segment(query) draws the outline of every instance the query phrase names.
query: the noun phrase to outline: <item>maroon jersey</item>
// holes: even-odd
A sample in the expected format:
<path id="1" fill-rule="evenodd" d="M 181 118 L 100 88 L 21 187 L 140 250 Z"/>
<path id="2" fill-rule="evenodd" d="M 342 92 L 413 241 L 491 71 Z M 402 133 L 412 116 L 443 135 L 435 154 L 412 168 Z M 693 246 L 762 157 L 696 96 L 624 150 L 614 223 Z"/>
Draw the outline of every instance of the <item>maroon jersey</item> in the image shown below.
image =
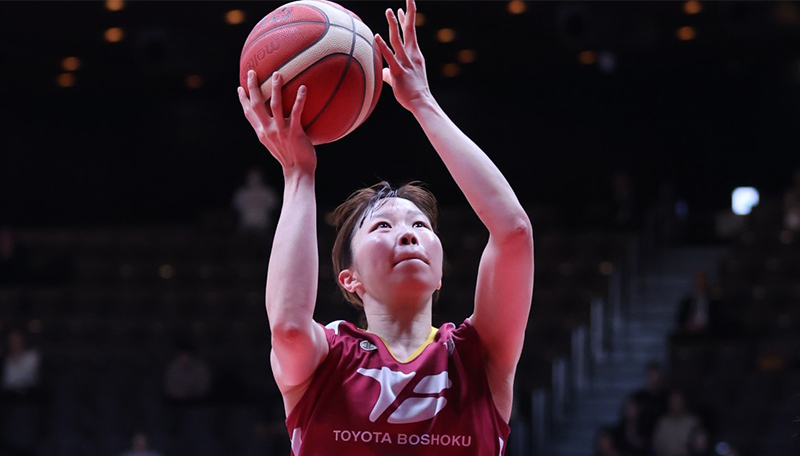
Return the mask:
<path id="1" fill-rule="evenodd" d="M 359 329 L 347 322 L 335 321 L 324 327 L 330 352 L 316 371 L 306 392 L 286 420 L 292 444 L 292 456 L 388 456 L 398 455 L 435 456 L 502 456 L 510 429 L 495 407 L 485 373 L 483 347 L 471 322 L 467 319 L 457 329 L 453 323 L 446 323 L 440 329 L 432 328 L 430 338 L 406 361 L 397 360 L 379 336 Z"/>

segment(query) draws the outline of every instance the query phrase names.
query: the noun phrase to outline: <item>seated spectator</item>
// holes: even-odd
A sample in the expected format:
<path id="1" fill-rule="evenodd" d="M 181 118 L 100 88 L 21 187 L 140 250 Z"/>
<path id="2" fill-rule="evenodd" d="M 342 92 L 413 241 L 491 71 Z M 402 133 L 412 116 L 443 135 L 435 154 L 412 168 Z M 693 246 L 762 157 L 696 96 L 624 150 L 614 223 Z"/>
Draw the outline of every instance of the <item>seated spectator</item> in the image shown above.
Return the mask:
<path id="1" fill-rule="evenodd" d="M 7 349 L 3 359 L 2 394 L 3 402 L 23 402 L 34 399 L 38 392 L 39 383 L 40 357 L 37 350 L 26 347 L 25 334 L 20 329 L 12 329 L 8 334 L 8 340 Z"/>
<path id="2" fill-rule="evenodd" d="M 793 178 L 793 186 L 786 191 L 784 195 L 784 228 L 793 231 L 800 231 L 800 168 L 795 170 Z"/>
<path id="3" fill-rule="evenodd" d="M 657 421 L 666 413 L 667 407 L 668 395 L 661 366 L 655 362 L 651 362 L 647 364 L 645 371 L 646 376 L 645 383 L 645 388 L 635 391 L 632 396 L 639 406 L 639 412 L 643 436 L 650 443 Z"/>
<path id="4" fill-rule="evenodd" d="M 691 433 L 700 423 L 700 420 L 694 415 L 689 412 L 684 393 L 679 390 L 674 390 L 670 393 L 668 410 L 667 414 L 660 419 L 656 426 L 653 441 L 653 451 L 656 456 L 686 456 Z"/>
<path id="5" fill-rule="evenodd" d="M 699 426 L 693 429 L 689 437 L 688 456 L 715 456 L 716 454 L 707 430 L 703 427 Z"/>
<path id="6" fill-rule="evenodd" d="M 130 449 L 122 453 L 120 456 L 161 456 L 159 452 L 149 449 L 149 443 L 147 435 L 143 432 L 140 431 L 135 433 L 132 438 L 132 445 Z"/>
<path id="7" fill-rule="evenodd" d="M 262 173 L 259 169 L 253 168 L 248 173 L 245 185 L 239 188 L 236 192 L 233 199 L 232 205 L 239 215 L 239 229 L 243 231 L 262 231 L 271 227 L 272 221 L 272 214 L 279 202 L 279 198 L 274 189 L 264 184 Z"/>
<path id="8" fill-rule="evenodd" d="M 595 456 L 623 456 L 623 453 L 616 446 L 614 440 L 614 433 L 613 428 L 607 427 L 603 427 L 598 432 L 595 441 L 595 450 L 594 452 Z"/>
<path id="9" fill-rule="evenodd" d="M 179 351 L 166 368 L 164 380 L 164 387 L 166 399 L 174 405 L 182 405 L 202 402 L 208 399 L 212 384 L 211 369 L 203 359 L 199 357 L 194 347 L 188 341 L 182 340 L 177 343 Z"/>
<path id="10" fill-rule="evenodd" d="M 710 296 L 709 291 L 708 279 L 706 273 L 699 270 L 694 277 L 694 291 L 683 298 L 680 303 L 677 321 L 678 333 L 683 334 L 712 336 L 719 333 L 720 319 L 721 303 Z"/>
<path id="11" fill-rule="evenodd" d="M 620 421 L 618 425 L 614 430 L 614 441 L 615 445 L 623 453 L 630 456 L 645 456 L 649 451 L 649 443 L 647 433 L 641 418 L 640 406 L 633 395 L 627 398 L 622 407 Z"/>

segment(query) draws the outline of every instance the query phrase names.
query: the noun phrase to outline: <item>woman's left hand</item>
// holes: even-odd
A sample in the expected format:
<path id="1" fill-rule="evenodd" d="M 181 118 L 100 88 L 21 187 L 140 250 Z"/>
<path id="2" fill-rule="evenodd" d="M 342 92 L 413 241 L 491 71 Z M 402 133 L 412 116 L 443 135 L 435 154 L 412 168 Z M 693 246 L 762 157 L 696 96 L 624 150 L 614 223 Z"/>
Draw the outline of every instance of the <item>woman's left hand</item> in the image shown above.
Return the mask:
<path id="1" fill-rule="evenodd" d="M 411 110 L 417 102 L 430 100 L 432 96 L 428 84 L 424 59 L 417 41 L 415 20 L 416 16 L 416 6 L 414 0 L 406 0 L 407 6 L 407 13 L 398 8 L 397 15 L 390 9 L 385 12 L 389 26 L 390 47 L 378 33 L 375 37 L 375 42 L 389 67 L 383 69 L 383 80 L 391 86 L 398 102 L 407 109 Z M 402 27 L 402 38 L 400 33 Z"/>

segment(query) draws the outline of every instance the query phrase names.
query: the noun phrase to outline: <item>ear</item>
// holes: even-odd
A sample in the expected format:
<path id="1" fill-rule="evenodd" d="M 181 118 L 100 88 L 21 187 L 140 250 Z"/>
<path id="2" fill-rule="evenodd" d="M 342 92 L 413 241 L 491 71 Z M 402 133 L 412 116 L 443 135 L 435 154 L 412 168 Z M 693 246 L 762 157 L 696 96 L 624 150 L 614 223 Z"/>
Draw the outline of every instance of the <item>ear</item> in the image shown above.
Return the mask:
<path id="1" fill-rule="evenodd" d="M 440 279 L 439 281 L 436 289 L 439 290 L 441 290 L 442 286 L 442 282 Z"/>
<path id="2" fill-rule="evenodd" d="M 344 269 L 339 273 L 338 278 L 339 284 L 347 291 L 351 293 L 356 293 L 356 290 L 361 287 L 361 284 L 355 273 L 349 269 Z"/>

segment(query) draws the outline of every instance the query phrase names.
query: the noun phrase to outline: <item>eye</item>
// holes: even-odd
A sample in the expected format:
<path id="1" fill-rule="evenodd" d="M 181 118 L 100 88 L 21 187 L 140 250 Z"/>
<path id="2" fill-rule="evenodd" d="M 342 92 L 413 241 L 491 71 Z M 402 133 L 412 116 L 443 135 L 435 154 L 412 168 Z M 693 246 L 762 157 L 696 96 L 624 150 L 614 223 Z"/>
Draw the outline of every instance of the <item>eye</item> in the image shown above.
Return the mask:
<path id="1" fill-rule="evenodd" d="M 373 225 L 372 230 L 370 231 L 375 231 L 373 230 L 380 229 L 391 228 L 391 226 L 388 222 L 382 221 L 380 221 Z"/>
<path id="2" fill-rule="evenodd" d="M 425 222 L 421 221 L 416 221 L 415 223 L 414 221 L 413 227 L 429 228 L 428 227 L 428 226 Z"/>

